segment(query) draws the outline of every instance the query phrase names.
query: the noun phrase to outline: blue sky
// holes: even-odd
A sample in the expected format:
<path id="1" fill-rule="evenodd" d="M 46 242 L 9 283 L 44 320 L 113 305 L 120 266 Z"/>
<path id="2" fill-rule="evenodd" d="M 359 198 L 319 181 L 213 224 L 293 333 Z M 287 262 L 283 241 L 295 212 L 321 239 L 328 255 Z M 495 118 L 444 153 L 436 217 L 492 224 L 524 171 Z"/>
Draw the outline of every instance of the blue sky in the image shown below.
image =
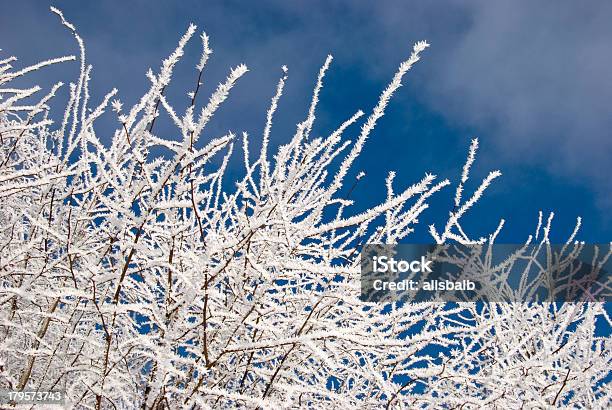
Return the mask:
<path id="1" fill-rule="evenodd" d="M 77 52 L 75 42 L 47 8 L 53 3 L 75 24 L 86 43 L 89 62 L 94 65 L 92 87 L 93 103 L 114 86 L 126 105 L 133 103 L 147 88 L 146 69 L 158 67 L 191 21 L 210 35 L 214 53 L 204 80 L 205 93 L 225 77 L 229 67 L 245 62 L 250 70 L 207 130 L 209 137 L 246 130 L 257 140 L 263 130 L 266 110 L 284 64 L 289 67 L 289 81 L 276 116 L 272 143 L 287 142 L 307 110 L 316 75 L 328 52 L 335 56 L 326 78 L 314 134 L 326 135 L 358 109 L 369 111 L 400 62 L 409 55 L 413 42 L 425 39 L 432 44 L 407 78 L 368 143 L 354 172 L 364 169 L 368 174 L 352 194 L 364 207 L 384 199 L 384 179 L 388 171 L 395 170 L 398 189 L 411 184 L 427 171 L 457 181 L 471 137 L 479 136 L 481 147 L 468 190 L 494 168 L 504 173 L 464 223 L 464 228 L 476 237 L 493 231 L 501 217 L 508 221 L 499 239 L 508 243 L 522 240 L 535 229 L 538 211 L 556 211 L 553 240 L 560 241 L 570 233 L 577 216 L 583 216 L 582 241 L 605 242 L 610 240 L 612 200 L 612 116 L 610 112 L 612 97 L 612 24 L 612 3 L 595 1 L 584 4 L 568 1 L 546 2 L 335 1 L 281 2 L 196 1 L 66 2 L 25 1 L 0 3 L 0 46 L 3 55 L 18 55 L 21 64 Z M 177 72 L 169 97 L 178 106 L 188 105 L 187 94 L 193 83 L 200 44 L 194 40 Z M 440 221 L 452 207 L 452 188 L 437 198 L 421 219 L 421 228 L 412 239 L 424 241 L 426 224 Z M 78 66 L 70 64 L 46 70 L 37 79 L 42 83 L 74 80 Z M 357 127 L 348 132 L 348 137 L 355 137 Z"/>

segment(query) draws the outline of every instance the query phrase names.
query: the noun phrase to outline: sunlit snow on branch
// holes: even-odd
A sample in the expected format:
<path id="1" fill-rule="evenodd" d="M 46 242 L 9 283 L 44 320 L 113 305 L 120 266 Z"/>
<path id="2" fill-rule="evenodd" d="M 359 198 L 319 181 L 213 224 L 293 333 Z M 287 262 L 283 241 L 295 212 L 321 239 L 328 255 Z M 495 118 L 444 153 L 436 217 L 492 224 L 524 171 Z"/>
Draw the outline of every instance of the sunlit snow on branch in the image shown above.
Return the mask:
<path id="1" fill-rule="evenodd" d="M 356 112 L 329 135 L 313 135 L 313 125 L 326 71 L 333 69 L 329 55 L 318 74 L 310 107 L 294 133 L 277 149 L 270 144 L 274 116 L 290 72 L 283 66 L 277 89 L 273 90 L 262 136 L 235 130 L 211 138 L 205 127 L 248 69 L 244 64 L 236 65 L 208 98 L 199 94 L 203 71 L 212 52 L 207 34 L 201 34 L 202 49 L 188 106 L 172 106 L 165 96 L 175 69 L 196 29 L 192 24 L 160 68 L 146 73 L 151 87 L 133 107 L 123 107 L 116 89 L 95 103 L 87 91 L 91 69 L 86 63 L 85 47 L 74 26 L 53 8 L 78 42 L 80 75 L 70 87 L 67 105 L 59 116 L 48 107 L 60 84 L 43 95 L 40 87 L 19 87 L 30 73 L 56 63 L 70 64 L 74 57 L 57 58 L 25 68 L 14 68 L 15 58 L 0 59 L 0 390 L 66 389 L 69 407 L 89 409 L 309 408 L 366 409 L 391 408 L 547 408 L 563 405 L 581 408 L 605 408 L 610 406 L 610 338 L 596 335 L 596 322 L 609 327 L 610 320 L 601 304 L 528 305 L 524 304 L 455 305 L 435 303 L 380 305 L 360 301 L 359 264 L 362 244 L 373 242 L 393 244 L 410 236 L 433 195 L 452 184 L 429 173 L 410 185 L 393 172 L 386 181 L 387 197 L 361 213 L 352 209 L 351 187 L 365 175 L 352 168 L 391 100 L 429 44 L 419 41 L 393 76 L 371 113 Z M 500 173 L 492 170 L 471 193 L 465 187 L 478 146 L 474 139 L 456 191 L 454 206 L 443 228 L 430 227 L 434 243 L 492 243 L 504 224 L 486 238 L 473 238 L 460 222 Z M 245 170 L 231 190 L 223 182 L 231 154 L 241 156 Z M 553 217 L 544 223 L 541 217 L 532 243 L 546 245 Z M 112 135 L 102 135 L 95 122 L 106 115 L 118 126 Z M 165 136 L 154 123 L 163 114 L 176 129 Z M 358 137 L 352 142 L 343 136 L 349 130 Z M 598 258 L 608 258 L 610 250 L 604 248 Z M 386 183 L 367 178 L 360 184 Z M 258 153 L 249 152 L 251 145 L 261 147 Z M 162 147 L 167 156 L 155 155 Z"/>

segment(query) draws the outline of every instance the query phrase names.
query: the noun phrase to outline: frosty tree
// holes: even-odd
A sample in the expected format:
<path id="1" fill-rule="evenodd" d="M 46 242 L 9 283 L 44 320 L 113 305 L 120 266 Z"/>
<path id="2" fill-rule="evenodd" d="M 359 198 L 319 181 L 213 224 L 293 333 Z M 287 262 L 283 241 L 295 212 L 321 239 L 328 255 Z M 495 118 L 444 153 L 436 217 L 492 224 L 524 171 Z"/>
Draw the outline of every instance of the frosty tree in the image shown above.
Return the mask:
<path id="1" fill-rule="evenodd" d="M 596 323 L 610 327 L 610 319 L 602 303 L 529 304 L 525 303 L 458 304 L 420 303 L 385 306 L 360 300 L 359 264 L 361 245 L 370 242 L 393 244 L 409 236 L 432 195 L 452 184 L 428 174 L 410 187 L 397 189 L 392 172 L 386 182 L 388 194 L 380 204 L 362 213 L 353 213 L 345 192 L 355 182 L 349 171 L 394 93 L 428 45 L 419 41 L 406 61 L 402 63 L 370 113 L 357 112 L 328 137 L 311 136 L 319 94 L 332 59 L 328 57 L 318 75 L 309 110 L 293 136 L 273 154 L 269 152 L 273 117 L 288 77 L 285 67 L 271 102 L 258 152 L 248 148 L 253 136 L 232 133 L 203 141 L 204 128 L 248 68 L 236 65 L 205 103 L 197 92 L 211 51 L 207 34 L 201 34 L 202 50 L 190 103 L 184 110 L 170 105 L 164 95 L 187 42 L 197 33 L 192 25 L 157 72 L 148 71 L 151 87 L 136 105 L 125 111 L 113 90 L 100 102 L 90 101 L 88 90 L 91 67 L 86 64 L 83 41 L 60 11 L 53 9 L 80 46 L 80 77 L 70 86 L 70 97 L 62 117 L 52 118 L 49 105 L 61 83 L 44 93 L 39 87 L 18 88 L 14 81 L 46 66 L 76 59 L 68 56 L 20 69 L 13 68 L 13 56 L 0 62 L 0 390 L 66 390 L 69 407 L 94 409 L 319 408 L 548 408 L 552 407 L 609 408 L 610 337 L 597 335 Z M 445 227 L 429 227 L 435 243 L 493 243 L 503 224 L 486 238 L 471 238 L 461 227 L 461 219 L 500 173 L 492 171 L 473 193 L 462 192 L 478 147 L 473 141 Z M 241 150 L 245 171 L 233 190 L 223 189 L 222 180 L 232 154 Z M 546 253 L 552 218 L 540 217 L 536 232 L 528 241 Z M 119 119 L 113 136 L 98 135 L 95 121 L 105 113 Z M 158 115 L 169 116 L 180 139 L 159 135 L 154 124 Z M 501 273 L 512 260 L 498 266 L 483 258 L 480 268 L 491 275 Z M 603 249 L 597 261 L 607 261 L 611 249 Z M 515 258 L 536 258 L 527 252 Z M 357 135 L 352 143 L 343 135 Z M 576 232 L 567 240 L 570 249 Z"/>

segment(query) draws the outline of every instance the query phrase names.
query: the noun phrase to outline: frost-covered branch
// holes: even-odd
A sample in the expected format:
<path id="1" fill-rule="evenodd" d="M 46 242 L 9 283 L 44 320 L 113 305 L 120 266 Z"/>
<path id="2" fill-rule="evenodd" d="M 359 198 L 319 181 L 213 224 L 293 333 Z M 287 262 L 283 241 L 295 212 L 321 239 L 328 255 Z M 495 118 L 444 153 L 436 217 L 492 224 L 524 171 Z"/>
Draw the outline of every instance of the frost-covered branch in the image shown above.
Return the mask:
<path id="1" fill-rule="evenodd" d="M 13 81 L 51 64 L 69 62 L 73 57 L 55 59 L 17 70 L 11 57 L 0 62 L 0 390 L 65 389 L 71 407 L 101 409 L 174 408 L 518 408 L 522 406 L 604 408 L 609 404 L 610 338 L 597 335 L 596 322 L 611 324 L 603 304 L 460 304 L 418 303 L 387 306 L 361 301 L 359 259 L 364 242 L 395 243 L 409 237 L 431 198 L 451 184 L 430 174 L 402 189 L 394 172 L 386 181 L 387 197 L 365 212 L 354 212 L 349 196 L 355 184 L 348 174 L 408 71 L 420 58 L 428 43 L 418 42 L 392 78 L 352 143 L 343 135 L 365 115 L 360 110 L 327 136 L 311 136 L 317 107 L 331 55 L 320 70 L 306 117 L 297 127 L 295 135 L 272 152 L 272 125 L 287 77 L 286 67 L 271 100 L 258 155 L 251 155 L 252 136 L 240 133 L 245 171 L 232 189 L 223 179 L 235 149 L 235 133 L 204 139 L 209 121 L 248 69 L 238 64 L 201 107 L 196 98 L 207 61 L 213 52 L 204 33 L 196 83 L 186 107 L 171 106 L 164 94 L 196 26 L 191 26 L 157 72 L 149 71 L 150 89 L 126 113 L 115 89 L 94 105 L 88 93 L 89 72 L 84 44 L 73 25 L 54 9 L 78 42 L 80 72 L 61 118 L 55 118 L 48 105 L 59 85 L 41 98 L 38 87 L 17 88 Z M 430 227 L 436 243 L 493 243 L 504 223 L 487 238 L 472 239 L 460 223 L 500 172 L 492 171 L 466 201 L 463 191 L 478 147 L 474 139 L 458 186 L 453 209 L 442 232 Z M 483 273 L 500 277 L 518 257 L 529 259 L 537 269 L 538 254 L 522 254 L 495 266 L 490 255 L 478 264 Z M 167 115 L 181 137 L 178 141 L 157 131 L 153 124 L 159 115 Z M 541 214 L 535 237 L 541 253 L 546 254 L 551 219 L 544 225 Z M 104 116 L 117 117 L 117 128 L 112 135 L 101 135 L 96 122 Z M 609 259 L 610 249 L 602 249 L 593 265 Z"/>

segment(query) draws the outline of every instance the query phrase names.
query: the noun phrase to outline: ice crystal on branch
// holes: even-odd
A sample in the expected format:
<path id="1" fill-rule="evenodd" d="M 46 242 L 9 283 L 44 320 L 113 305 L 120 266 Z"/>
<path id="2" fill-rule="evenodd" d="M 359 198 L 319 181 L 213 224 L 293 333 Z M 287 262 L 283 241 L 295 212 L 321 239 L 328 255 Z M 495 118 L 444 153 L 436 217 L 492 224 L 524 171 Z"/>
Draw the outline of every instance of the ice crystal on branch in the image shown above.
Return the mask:
<path id="1" fill-rule="evenodd" d="M 294 136 L 270 155 L 272 122 L 289 74 L 285 66 L 267 114 L 260 152 L 252 157 L 249 146 L 252 137 L 242 132 L 240 142 L 232 132 L 210 139 L 201 138 L 208 123 L 248 68 L 238 64 L 200 108 L 199 88 L 206 63 L 212 53 L 206 33 L 201 35 L 202 52 L 188 108 L 181 112 L 164 98 L 175 68 L 196 28 L 192 25 L 157 72 L 148 71 L 151 86 L 138 103 L 125 112 L 113 89 L 97 106 L 88 97 L 89 68 L 86 64 L 84 43 L 61 13 L 53 8 L 79 44 L 80 77 L 72 84 L 63 117 L 53 118 L 48 106 L 59 85 L 33 103 L 26 103 L 41 93 L 40 87 L 15 88 L 12 81 L 48 65 L 70 61 L 74 57 L 64 57 L 15 70 L 13 57 L 0 62 L 0 390 L 65 389 L 73 408 L 117 409 L 158 408 L 505 408 L 567 406 L 602 409 L 610 405 L 610 391 L 605 386 L 610 367 L 609 338 L 596 336 L 595 321 L 611 322 L 601 304 L 528 305 L 524 304 L 454 305 L 428 303 L 381 306 L 360 300 L 359 263 L 361 246 L 368 242 L 396 243 L 410 234 L 431 197 L 451 183 L 429 174 L 406 188 L 400 187 L 393 172 L 386 181 L 388 197 L 362 213 L 354 213 L 345 192 L 365 174 L 346 177 L 391 99 L 428 44 L 420 41 L 399 68 L 362 125 L 354 144 L 342 136 L 365 115 L 359 110 L 327 137 L 311 138 L 317 103 L 332 59 L 328 57 L 318 75 L 310 107 Z M 459 222 L 500 173 L 492 171 L 466 201 L 461 198 L 478 145 L 473 141 L 455 198 L 455 206 L 442 233 L 430 226 L 435 242 L 493 242 L 502 225 L 488 238 L 471 239 Z M 223 177 L 237 142 L 243 148 L 244 174 L 233 191 L 224 190 Z M 119 116 L 119 128 L 103 141 L 96 131 L 96 120 L 112 109 Z M 154 124 L 159 115 L 168 115 L 181 137 L 178 141 L 160 134 Z M 545 247 L 552 217 L 543 228 L 541 218 L 535 238 Z M 160 146 L 171 154 L 163 159 L 153 154 Z M 482 263 L 482 269 L 494 272 L 497 267 Z"/>

